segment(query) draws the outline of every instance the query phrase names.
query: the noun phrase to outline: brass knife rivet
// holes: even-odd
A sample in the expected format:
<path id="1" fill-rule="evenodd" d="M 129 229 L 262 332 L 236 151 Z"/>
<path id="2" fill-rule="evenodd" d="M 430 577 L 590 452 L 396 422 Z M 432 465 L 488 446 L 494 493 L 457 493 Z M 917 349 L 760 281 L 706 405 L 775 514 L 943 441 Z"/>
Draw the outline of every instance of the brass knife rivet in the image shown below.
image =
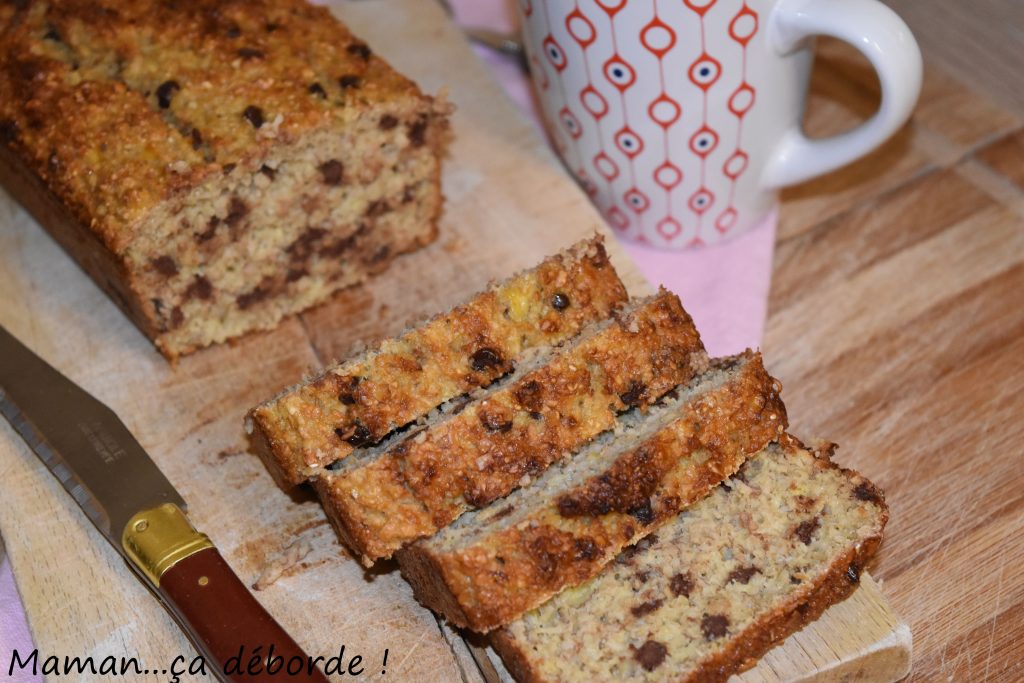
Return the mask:
<path id="1" fill-rule="evenodd" d="M 207 586 L 209 583 L 209 579 L 205 576 L 201 576 L 198 580 L 198 584 L 201 586 Z"/>
<path id="2" fill-rule="evenodd" d="M 143 519 L 135 523 L 135 532 L 143 532 L 147 530 L 149 525 L 147 520 Z"/>

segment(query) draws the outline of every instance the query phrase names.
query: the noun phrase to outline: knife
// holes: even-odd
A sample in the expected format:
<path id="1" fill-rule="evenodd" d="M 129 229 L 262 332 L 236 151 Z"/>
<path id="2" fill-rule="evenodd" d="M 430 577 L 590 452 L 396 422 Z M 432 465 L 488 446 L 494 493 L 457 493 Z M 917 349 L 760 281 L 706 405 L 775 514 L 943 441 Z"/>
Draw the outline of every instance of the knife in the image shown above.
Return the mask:
<path id="1" fill-rule="evenodd" d="M 113 411 L 38 357 L 0 326 L 0 411 L 101 532 L 164 605 L 207 662 L 207 672 L 223 681 L 267 681 L 279 675 L 288 680 L 327 681 L 322 672 L 251 594 L 206 535 L 197 531 L 188 520 L 185 502 Z M 258 666 L 249 666 L 258 646 L 263 659 Z M 288 670 L 296 658 L 304 664 L 297 675 Z M 275 673 L 266 667 L 273 663 L 280 667 Z M 273 662 L 266 657 L 273 645 Z"/>

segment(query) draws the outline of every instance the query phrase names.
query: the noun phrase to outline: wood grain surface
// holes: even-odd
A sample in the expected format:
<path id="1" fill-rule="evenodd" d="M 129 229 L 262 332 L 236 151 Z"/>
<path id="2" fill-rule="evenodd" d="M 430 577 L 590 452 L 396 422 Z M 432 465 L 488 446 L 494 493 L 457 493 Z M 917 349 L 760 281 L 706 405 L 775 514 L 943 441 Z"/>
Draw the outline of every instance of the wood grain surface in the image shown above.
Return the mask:
<path id="1" fill-rule="evenodd" d="M 926 85 L 913 121 L 890 145 L 854 166 L 785 193 L 764 348 L 773 373 L 782 378 L 792 426 L 796 434 L 828 437 L 842 444 L 837 457 L 884 487 L 892 512 L 875 575 L 899 614 L 909 622 L 914 635 L 913 681 L 1024 681 L 1024 446 L 1024 161 L 1024 123 L 1019 113 L 942 69 L 926 50 Z M 821 42 L 807 124 L 817 134 L 843 129 L 870 112 L 878 100 L 877 84 L 866 63 L 842 45 Z M 942 21 L 942 3 L 918 3 L 918 15 L 930 13 L 932 24 Z M 1024 73 L 1006 87 L 1024 88 Z"/>
<path id="2" fill-rule="evenodd" d="M 913 680 L 1024 680 L 1024 518 L 1024 462 L 1021 449 L 1024 376 L 1024 136 L 1019 116 L 930 64 L 915 121 L 882 150 L 845 170 L 785 192 L 765 348 L 768 367 L 782 382 L 795 434 L 840 442 L 839 462 L 860 470 L 884 488 L 893 513 L 875 576 L 915 635 Z M 0 321 L 34 349 L 115 409 L 190 503 L 190 513 L 244 579 L 264 588 L 256 596 L 308 650 L 329 655 L 344 641 L 348 657 L 361 654 L 372 677 L 394 680 L 478 680 L 467 647 L 418 606 L 392 566 L 367 573 L 342 553 L 315 500 L 283 495 L 248 450 L 240 418 L 246 408 L 309 370 L 466 296 L 490 279 L 526 265 L 600 226 L 597 216 L 433 5 L 417 0 L 340 4 L 342 16 L 383 54 L 430 90 L 451 86 L 457 136 L 444 181 L 449 201 L 440 243 L 401 260 L 369 287 L 356 289 L 274 331 L 197 354 L 171 368 L 20 209 L 0 200 Z M 39 646 L 59 654 L 131 653 L 152 667 L 192 650 L 160 607 L 135 580 L 9 427 L 0 420 L 0 525 Z M 907 636 L 870 581 L 850 600 L 774 652 L 743 680 L 800 679 L 832 663 L 829 680 L 871 677 L 835 652 L 870 654 L 876 663 L 905 655 Z M 875 107 L 878 87 L 866 64 L 835 43 L 822 42 L 808 117 L 808 129 L 822 135 L 854 124 Z M 635 293 L 647 286 L 614 247 L 612 257 Z M 388 647 L 387 675 L 376 671 Z"/>

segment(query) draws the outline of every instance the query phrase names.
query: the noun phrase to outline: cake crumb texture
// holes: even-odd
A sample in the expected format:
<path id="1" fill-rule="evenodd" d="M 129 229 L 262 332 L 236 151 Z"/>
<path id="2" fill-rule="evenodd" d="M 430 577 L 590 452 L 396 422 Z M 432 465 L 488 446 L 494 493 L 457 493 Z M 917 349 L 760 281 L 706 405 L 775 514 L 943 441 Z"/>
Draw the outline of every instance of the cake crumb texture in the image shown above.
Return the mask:
<path id="1" fill-rule="evenodd" d="M 494 645 L 517 680 L 546 683 L 605 680 L 628 681 L 721 681 L 752 666 L 767 650 L 818 617 L 829 605 L 847 598 L 858 585 L 861 572 L 877 548 L 888 514 L 881 492 L 859 474 L 834 466 L 826 456 L 809 452 L 788 435 L 748 461 L 740 471 L 711 494 L 641 542 L 627 549 L 596 578 L 561 594 L 492 635 Z"/>
<path id="2" fill-rule="evenodd" d="M 261 455 L 271 471 L 286 486 L 300 483 L 322 467 L 343 460 L 358 449 L 379 442 L 394 430 L 422 418 L 442 404 L 487 385 L 511 371 L 530 351 L 562 343 L 589 324 L 608 317 L 627 301 L 626 291 L 605 253 L 602 237 L 594 236 L 544 260 L 541 264 L 489 287 L 458 306 L 372 348 L 354 358 L 328 368 L 312 379 L 289 389 L 251 411 L 250 420 Z"/>
<path id="3" fill-rule="evenodd" d="M 508 623 L 560 591 L 593 577 L 626 546 L 638 541 L 706 495 L 749 457 L 783 434 L 787 422 L 777 383 L 765 372 L 759 355 L 749 354 L 724 362 L 730 369 L 715 368 L 645 414 L 620 417 L 620 429 L 549 468 L 538 480 L 480 511 L 468 513 L 455 524 L 401 551 L 398 556 L 404 577 L 411 583 L 418 599 L 457 625 L 484 632 Z"/>
<path id="4" fill-rule="evenodd" d="M 663 290 L 658 295 L 635 301 L 612 319 L 591 326 L 563 348 L 550 350 L 532 366 L 521 370 L 449 416 L 351 465 L 320 474 L 313 482 L 332 521 L 353 550 L 367 563 L 387 557 L 404 544 L 434 533 L 471 509 L 481 507 L 507 494 L 615 424 L 618 414 L 631 408 L 646 409 L 666 393 L 706 369 L 707 358 L 693 323 L 675 295 Z"/>

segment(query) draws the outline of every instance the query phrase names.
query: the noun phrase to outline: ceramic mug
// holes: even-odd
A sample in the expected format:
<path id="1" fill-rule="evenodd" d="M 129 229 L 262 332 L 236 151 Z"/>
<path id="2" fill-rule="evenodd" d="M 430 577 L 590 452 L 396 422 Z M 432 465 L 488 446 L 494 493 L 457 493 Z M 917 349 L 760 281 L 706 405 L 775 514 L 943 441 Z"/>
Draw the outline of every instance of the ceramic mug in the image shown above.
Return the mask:
<path id="1" fill-rule="evenodd" d="M 778 189 L 829 172 L 872 151 L 906 122 L 920 92 L 922 69 L 921 53 L 904 21 L 877 0 L 520 0 L 524 38 L 531 70 L 552 140 L 562 159 L 618 234 L 629 239 L 672 250 L 721 242 L 759 223 L 778 202 Z M 862 126 L 834 137 L 812 141 L 803 134 L 801 126 L 815 35 L 831 35 L 852 44 L 870 60 L 880 79 L 882 95 L 880 110 Z"/>

